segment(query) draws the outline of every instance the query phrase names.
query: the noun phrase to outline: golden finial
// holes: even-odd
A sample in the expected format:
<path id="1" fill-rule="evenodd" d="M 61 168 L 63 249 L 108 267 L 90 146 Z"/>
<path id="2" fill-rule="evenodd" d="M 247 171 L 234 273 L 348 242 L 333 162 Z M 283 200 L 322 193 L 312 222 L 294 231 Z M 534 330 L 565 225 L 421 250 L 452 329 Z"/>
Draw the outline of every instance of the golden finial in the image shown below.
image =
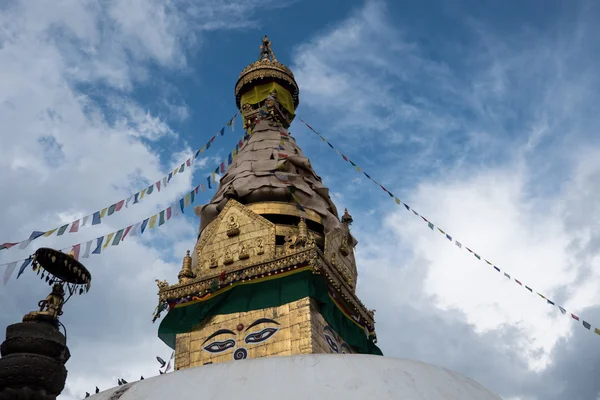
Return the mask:
<path id="1" fill-rule="evenodd" d="M 178 275 L 179 283 L 186 283 L 190 281 L 196 277 L 192 270 L 192 259 L 190 255 L 190 251 L 188 249 L 183 259 L 182 268 Z"/>
<path id="2" fill-rule="evenodd" d="M 352 224 L 353 220 L 352 216 L 349 214 L 347 209 L 346 207 L 344 214 L 341 219 L 341 222 L 349 226 L 350 225 Z"/>
<path id="3" fill-rule="evenodd" d="M 271 42 L 268 38 L 266 34 L 262 39 L 262 43 L 260 46 L 261 54 L 260 52 L 259 61 L 267 60 L 268 61 L 278 62 L 271 47 Z"/>

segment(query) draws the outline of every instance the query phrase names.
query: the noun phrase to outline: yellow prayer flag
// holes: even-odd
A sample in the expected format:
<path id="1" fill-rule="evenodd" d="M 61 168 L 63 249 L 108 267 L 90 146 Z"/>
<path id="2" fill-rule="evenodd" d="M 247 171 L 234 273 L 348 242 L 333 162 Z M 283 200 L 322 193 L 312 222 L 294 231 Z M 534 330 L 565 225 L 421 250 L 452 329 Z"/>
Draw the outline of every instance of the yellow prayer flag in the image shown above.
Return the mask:
<path id="1" fill-rule="evenodd" d="M 396 196 L 395 198 L 395 202 L 399 205 L 401 205 L 401 203 L 400 198 L 399 200 Z"/>
<path id="2" fill-rule="evenodd" d="M 594 328 L 594 332 L 599 335 L 600 335 L 600 330 L 598 328 Z"/>
<path id="3" fill-rule="evenodd" d="M 115 233 L 114 232 L 107 235 L 103 246 L 103 250 L 105 250 L 109 245 L 112 240 L 113 237 Z"/>
<path id="4" fill-rule="evenodd" d="M 203 153 L 205 150 L 205 146 L 204 146 L 200 149 L 200 153 Z"/>
<path id="5" fill-rule="evenodd" d="M 157 215 L 155 215 L 151 217 L 149 221 L 148 228 L 150 229 L 154 228 L 157 219 Z"/>
<path id="6" fill-rule="evenodd" d="M 184 205 L 185 203 L 184 207 L 186 207 L 190 205 L 191 203 L 191 197 L 189 193 L 185 196 L 184 201 Z"/>
<path id="7" fill-rule="evenodd" d="M 216 183 L 215 174 L 216 176 L 215 172 L 212 172 L 212 182 L 215 183 Z"/>
<path id="8" fill-rule="evenodd" d="M 105 217 L 106 213 L 108 208 L 105 208 L 101 210 L 100 213 L 100 217 L 103 218 Z"/>
<path id="9" fill-rule="evenodd" d="M 141 200 L 144 196 L 146 192 L 147 189 L 143 189 L 140 193 L 139 200 Z"/>
<path id="10" fill-rule="evenodd" d="M 56 229 L 53 229 L 49 231 L 45 232 L 43 236 L 46 237 L 48 237 L 54 233 L 58 228 L 54 228 Z"/>
<path id="11" fill-rule="evenodd" d="M 174 172 L 173 170 L 173 175 L 176 175 L 179 170 L 179 167 L 178 167 L 176 168 L 175 168 Z"/>
<path id="12" fill-rule="evenodd" d="M 357 165 L 356 168 L 358 172 L 362 172 L 362 171 Z"/>

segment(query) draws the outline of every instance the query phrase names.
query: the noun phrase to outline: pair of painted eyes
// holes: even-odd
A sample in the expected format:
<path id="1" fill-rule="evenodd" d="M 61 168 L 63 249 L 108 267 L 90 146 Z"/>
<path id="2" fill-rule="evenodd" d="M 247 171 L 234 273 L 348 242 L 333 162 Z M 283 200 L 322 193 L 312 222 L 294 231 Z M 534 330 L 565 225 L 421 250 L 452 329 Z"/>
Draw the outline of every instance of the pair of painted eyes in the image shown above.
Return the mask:
<path id="1" fill-rule="evenodd" d="M 339 347 L 337 343 L 333 338 L 326 334 L 325 333 L 325 338 L 328 344 L 332 351 L 336 353 L 340 353 L 340 351 Z M 341 352 L 342 354 L 346 354 L 350 353 L 348 345 L 347 346 L 344 342 L 341 347 Z"/>
<path id="2" fill-rule="evenodd" d="M 268 339 L 275 334 L 279 330 L 276 328 L 266 328 L 260 331 L 248 334 L 244 339 L 245 344 L 254 344 L 262 342 Z M 212 353 L 219 353 L 227 350 L 236 346 L 236 341 L 232 339 L 230 339 L 223 341 L 215 341 L 204 347 L 204 351 L 205 350 Z"/>

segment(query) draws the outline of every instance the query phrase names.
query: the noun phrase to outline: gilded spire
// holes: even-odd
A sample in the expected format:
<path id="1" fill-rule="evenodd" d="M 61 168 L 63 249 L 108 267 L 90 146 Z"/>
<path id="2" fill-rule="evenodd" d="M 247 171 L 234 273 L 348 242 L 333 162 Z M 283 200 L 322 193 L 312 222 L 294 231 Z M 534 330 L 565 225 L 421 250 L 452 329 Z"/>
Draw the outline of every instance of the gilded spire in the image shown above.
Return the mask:
<path id="1" fill-rule="evenodd" d="M 265 60 L 269 60 L 273 62 L 277 62 L 277 60 L 271 47 L 271 42 L 268 38 L 266 34 L 262 39 L 262 43 L 260 47 L 261 52 L 258 60 L 261 61 Z"/>
<path id="2" fill-rule="evenodd" d="M 348 226 L 349 226 L 352 224 L 353 220 L 352 216 L 349 214 L 347 208 L 346 208 L 343 215 L 341 219 L 341 222 Z"/>
<path id="3" fill-rule="evenodd" d="M 182 268 L 178 275 L 179 283 L 186 283 L 190 281 L 196 277 L 192 270 L 192 259 L 190 255 L 190 251 L 188 249 L 183 259 Z"/>

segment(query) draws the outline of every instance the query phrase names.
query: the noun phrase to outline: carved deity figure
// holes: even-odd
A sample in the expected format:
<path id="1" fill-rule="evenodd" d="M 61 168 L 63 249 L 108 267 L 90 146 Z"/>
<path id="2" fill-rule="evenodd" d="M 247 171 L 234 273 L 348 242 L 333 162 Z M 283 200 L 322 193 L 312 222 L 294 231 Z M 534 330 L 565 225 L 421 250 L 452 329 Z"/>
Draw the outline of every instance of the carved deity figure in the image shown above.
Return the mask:
<path id="1" fill-rule="evenodd" d="M 256 254 L 259 255 L 260 255 L 264 254 L 264 242 L 263 238 L 258 238 L 256 241 Z"/>

